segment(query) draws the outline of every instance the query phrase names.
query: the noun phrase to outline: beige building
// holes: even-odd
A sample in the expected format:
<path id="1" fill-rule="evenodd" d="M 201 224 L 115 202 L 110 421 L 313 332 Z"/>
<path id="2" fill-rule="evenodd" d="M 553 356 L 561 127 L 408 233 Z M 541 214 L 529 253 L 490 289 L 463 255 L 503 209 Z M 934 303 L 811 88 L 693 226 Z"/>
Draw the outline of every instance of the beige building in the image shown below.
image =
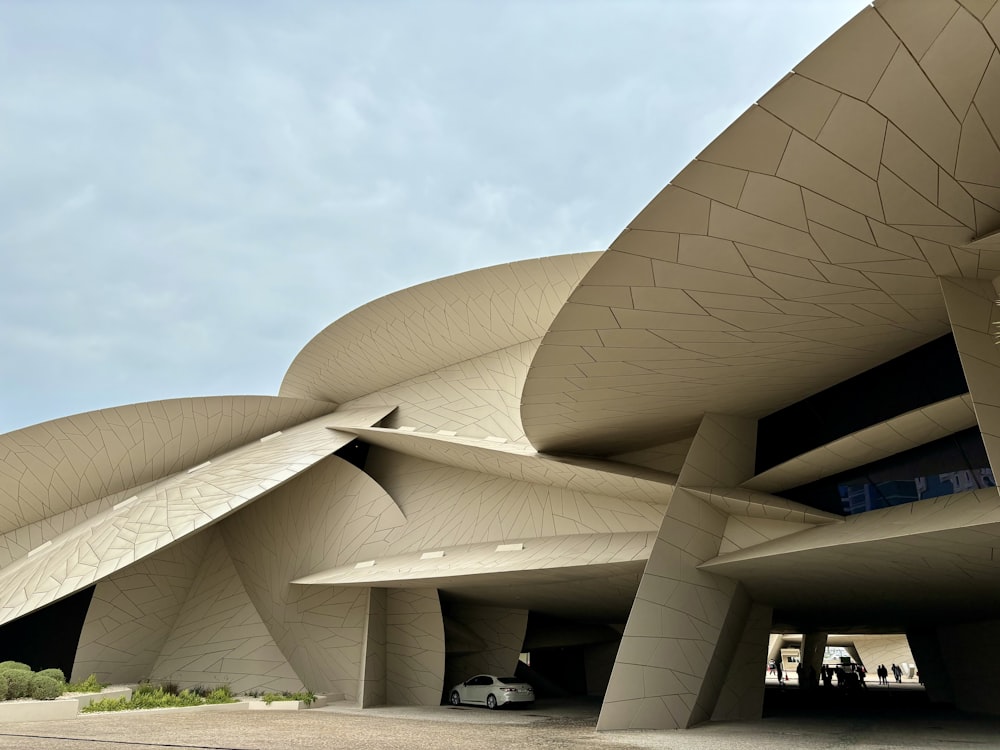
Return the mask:
<path id="1" fill-rule="evenodd" d="M 993 476 L 1000 459 L 1000 349 L 993 343 L 1000 311 L 1000 5 L 994 0 L 888 0 L 867 8 L 798 65 L 678 174 L 604 252 L 543 258 L 448 277 L 376 300 L 326 327 L 292 361 L 277 396 L 197 398 L 131 405 L 59 419 L 0 436 L 0 633 L 8 658 L 60 661 L 78 678 L 94 671 L 105 681 L 168 679 L 186 685 L 228 683 L 238 690 L 311 688 L 361 704 L 438 704 L 451 684 L 478 672 L 509 673 L 530 653 L 529 679 L 550 691 L 603 695 L 600 729 L 685 727 L 707 720 L 760 716 L 769 633 L 803 633 L 803 651 L 821 654 L 826 634 L 904 634 L 931 696 L 971 710 L 999 710 L 994 644 L 1000 637 L 1000 500 Z"/>

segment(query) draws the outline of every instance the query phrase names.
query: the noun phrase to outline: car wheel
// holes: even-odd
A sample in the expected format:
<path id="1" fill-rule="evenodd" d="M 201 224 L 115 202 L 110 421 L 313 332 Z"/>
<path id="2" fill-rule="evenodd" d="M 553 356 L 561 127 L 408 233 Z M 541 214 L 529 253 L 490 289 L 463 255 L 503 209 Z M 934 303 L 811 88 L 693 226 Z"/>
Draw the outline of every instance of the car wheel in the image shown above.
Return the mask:
<path id="1" fill-rule="evenodd" d="M 451 705 L 455 706 L 459 706 L 461 704 L 461 700 L 458 691 L 453 691 L 450 696 L 450 701 Z"/>
<path id="2" fill-rule="evenodd" d="M 487 696 L 486 701 L 487 708 L 491 710 L 496 709 L 497 705 L 496 697 L 491 694 Z"/>

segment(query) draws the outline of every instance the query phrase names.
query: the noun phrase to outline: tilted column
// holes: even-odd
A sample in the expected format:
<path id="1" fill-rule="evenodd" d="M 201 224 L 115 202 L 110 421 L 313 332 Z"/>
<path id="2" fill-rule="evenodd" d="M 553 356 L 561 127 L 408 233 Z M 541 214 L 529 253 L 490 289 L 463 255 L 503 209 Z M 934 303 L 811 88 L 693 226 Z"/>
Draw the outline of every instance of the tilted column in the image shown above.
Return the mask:
<path id="1" fill-rule="evenodd" d="M 1000 332 L 1000 308 L 994 302 L 1000 295 L 995 286 L 1000 279 L 991 282 L 973 279 L 941 278 L 940 283 L 961 363 L 990 464 L 995 476 L 1000 470 L 1000 348 L 994 340 L 994 333 Z"/>
<path id="2" fill-rule="evenodd" d="M 760 719 L 764 694 L 763 670 L 765 662 L 761 655 L 769 652 L 768 638 L 772 620 L 772 607 L 753 602 L 748 614 L 742 637 L 731 660 L 728 673 L 711 717 L 712 721 L 730 721 Z"/>
<path id="3" fill-rule="evenodd" d="M 361 667 L 360 684 L 358 690 L 358 704 L 363 708 L 386 705 L 387 701 L 386 672 L 386 646 L 387 594 L 386 589 L 378 588 L 369 588 L 368 594 L 366 620 L 363 635 L 363 651 Z"/>
<path id="4" fill-rule="evenodd" d="M 448 610 L 448 624 L 451 628 L 444 684 L 448 687 L 479 673 L 503 675 L 514 674 L 524 642 L 528 619 L 528 610 L 466 604 L 451 606 Z M 466 642 L 459 643 L 463 636 Z"/>
<path id="5" fill-rule="evenodd" d="M 1000 657 L 997 653 L 995 645 L 1000 637 L 1000 620 L 991 620 L 938 627 L 937 634 L 943 663 L 947 670 L 953 691 L 955 707 L 963 711 L 1000 715 Z M 918 660 L 918 667 L 923 667 Z"/>
<path id="6" fill-rule="evenodd" d="M 746 696 L 725 713 L 760 713 L 770 614 L 756 608 L 741 585 L 733 580 L 699 570 L 698 564 L 717 556 L 728 518 L 684 487 L 738 486 L 753 474 L 756 431 L 755 420 L 706 414 L 693 441 L 642 578 L 615 663 L 598 724 L 598 730 L 684 728 L 711 719 L 725 685 L 729 694 Z M 731 667 L 748 631 L 748 622 L 753 617 L 756 623 L 750 645 L 757 640 L 753 678 L 759 689 L 747 682 L 747 671 Z"/>
<path id="7" fill-rule="evenodd" d="M 803 666 L 803 674 L 799 685 L 808 689 L 816 687 L 822 665 L 828 638 L 828 633 L 822 632 L 803 633 L 802 645 L 800 651 L 800 662 Z M 812 677 L 811 681 L 807 676 L 810 666 Z"/>
<path id="8" fill-rule="evenodd" d="M 933 703 L 955 703 L 955 694 L 949 668 L 941 649 L 937 628 L 908 629 L 906 637 L 920 676 L 920 681 L 924 684 L 927 697 Z"/>

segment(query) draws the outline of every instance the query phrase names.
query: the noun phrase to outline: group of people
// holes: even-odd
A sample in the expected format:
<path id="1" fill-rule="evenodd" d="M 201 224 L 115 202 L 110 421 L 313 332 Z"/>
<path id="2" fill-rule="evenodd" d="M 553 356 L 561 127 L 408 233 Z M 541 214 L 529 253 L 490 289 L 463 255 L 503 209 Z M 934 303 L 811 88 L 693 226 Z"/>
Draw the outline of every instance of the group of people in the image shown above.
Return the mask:
<path id="1" fill-rule="evenodd" d="M 820 670 L 819 677 L 824 687 L 829 688 L 836 680 L 836 686 L 843 689 L 864 688 L 867 671 L 862 664 L 847 664 L 834 666 L 822 665 Z M 817 687 L 817 676 L 813 667 L 804 665 L 800 661 L 796 668 L 799 686 Z M 888 677 L 891 671 L 896 683 L 902 683 L 903 668 L 893 663 L 889 669 L 883 663 L 876 669 L 880 685 L 888 685 Z M 780 660 L 771 659 L 768 663 L 768 676 L 775 676 L 781 685 L 788 679 L 783 672 Z"/>
<path id="2" fill-rule="evenodd" d="M 880 685 L 888 685 L 888 676 L 891 671 L 896 683 L 901 683 L 903 671 L 902 668 L 895 664 L 891 664 L 891 668 L 886 668 L 885 664 L 880 664 L 877 669 L 877 673 Z"/>
<path id="3" fill-rule="evenodd" d="M 820 676 L 825 688 L 829 688 L 835 679 L 838 688 L 849 690 L 866 687 L 865 680 L 867 672 L 862 664 L 848 664 L 844 665 L 831 666 L 825 665 L 821 666 Z"/>

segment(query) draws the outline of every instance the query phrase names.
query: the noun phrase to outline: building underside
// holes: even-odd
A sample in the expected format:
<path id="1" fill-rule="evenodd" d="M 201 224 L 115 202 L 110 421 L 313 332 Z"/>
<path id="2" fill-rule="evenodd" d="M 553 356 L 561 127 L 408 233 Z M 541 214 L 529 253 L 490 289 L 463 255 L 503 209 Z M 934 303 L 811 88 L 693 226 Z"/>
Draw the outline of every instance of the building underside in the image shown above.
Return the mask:
<path id="1" fill-rule="evenodd" d="M 1000 681 L 990 646 L 1000 637 L 1000 499 L 994 478 L 1000 458 L 1000 306 L 1000 5 L 994 0 L 886 1 L 867 8 L 798 65 L 668 184 L 605 251 L 520 262 L 439 279 L 371 302 L 322 330 L 291 363 L 278 395 L 195 398 L 130 405 L 54 420 L 0 436 L 0 639 L 11 657 L 119 683 L 158 678 L 185 685 L 227 683 L 237 690 L 315 690 L 368 706 L 438 704 L 449 686 L 477 672 L 511 673 L 530 652 L 529 678 L 544 692 L 603 696 L 600 729 L 689 727 L 702 721 L 760 717 L 770 633 L 801 634 L 804 652 L 834 634 L 903 634 L 931 698 L 974 711 L 1000 712 Z"/>

